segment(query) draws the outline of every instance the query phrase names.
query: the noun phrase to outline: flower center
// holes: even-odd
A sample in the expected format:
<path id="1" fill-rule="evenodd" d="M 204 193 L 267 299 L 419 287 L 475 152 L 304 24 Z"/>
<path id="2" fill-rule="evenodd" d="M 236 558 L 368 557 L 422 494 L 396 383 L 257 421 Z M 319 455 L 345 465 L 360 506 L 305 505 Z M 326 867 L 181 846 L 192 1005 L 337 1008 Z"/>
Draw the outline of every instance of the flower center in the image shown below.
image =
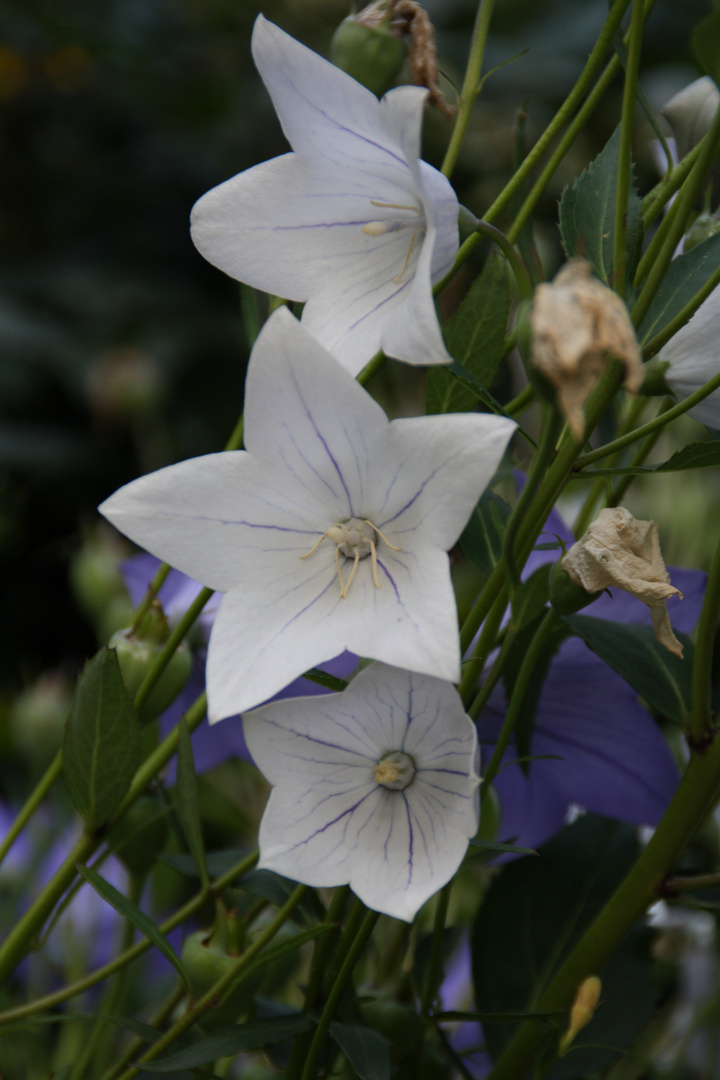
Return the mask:
<path id="1" fill-rule="evenodd" d="M 376 526 L 367 520 L 353 517 L 344 522 L 334 523 L 320 538 L 309 551 L 299 557 L 303 559 L 312 555 L 326 538 L 336 545 L 335 557 L 337 571 L 341 587 L 340 598 L 345 599 L 354 577 L 360 560 L 371 556 L 373 581 L 376 588 L 381 588 L 377 572 L 377 560 L 376 547 L 380 539 L 394 551 L 402 550 L 392 545 Z M 343 577 L 340 561 L 341 555 L 348 559 L 353 559 L 353 566 L 346 582 Z"/>
<path id="2" fill-rule="evenodd" d="M 408 248 L 401 269 L 393 281 L 399 283 L 409 264 L 417 236 L 424 233 L 426 226 L 426 221 L 421 207 L 416 205 L 394 204 L 371 200 L 371 205 L 386 209 L 407 211 L 414 215 L 409 218 L 393 218 L 370 221 L 362 226 L 362 231 L 367 235 L 378 237 L 410 227 L 413 229 Z"/>
<path id="3" fill-rule="evenodd" d="M 415 764 L 410 756 L 401 751 L 393 751 L 381 759 L 374 768 L 374 777 L 377 783 L 391 790 L 402 790 L 406 788 L 413 782 L 416 772 Z"/>

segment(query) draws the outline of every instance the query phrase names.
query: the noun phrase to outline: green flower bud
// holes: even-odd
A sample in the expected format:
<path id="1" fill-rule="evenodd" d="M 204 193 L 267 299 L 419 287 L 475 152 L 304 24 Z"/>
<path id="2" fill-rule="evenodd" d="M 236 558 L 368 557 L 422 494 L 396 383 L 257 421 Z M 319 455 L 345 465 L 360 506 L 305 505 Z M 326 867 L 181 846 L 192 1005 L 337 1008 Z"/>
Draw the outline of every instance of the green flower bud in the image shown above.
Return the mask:
<path id="1" fill-rule="evenodd" d="M 567 572 L 563 567 L 562 559 L 555 563 L 550 573 L 549 588 L 549 599 L 554 609 L 561 615 L 568 615 L 576 613 L 593 602 L 601 596 L 604 589 L 590 594 L 580 585 L 574 583 Z"/>
<path id="2" fill-rule="evenodd" d="M 162 644 L 151 636 L 140 639 L 132 633 L 132 627 L 115 632 L 109 642 L 109 647 L 115 649 L 125 685 L 131 698 L 135 696 L 145 677 L 162 650 Z M 155 719 L 167 709 L 182 691 L 190 675 L 192 660 L 190 652 L 185 643 L 181 643 L 149 695 L 138 711 L 139 718 L 143 722 Z"/>
<path id="3" fill-rule="evenodd" d="M 703 211 L 696 219 L 693 224 L 687 232 L 684 239 L 683 250 L 685 253 L 698 244 L 720 232 L 720 218 L 712 214 Z"/>
<path id="4" fill-rule="evenodd" d="M 122 818 L 112 829 L 109 834 L 109 841 L 116 855 L 126 866 L 130 873 L 136 876 L 144 876 L 152 867 L 157 857 L 164 847 L 168 834 L 167 808 L 157 796 L 150 794 L 143 794 L 135 801 Z"/>
<path id="5" fill-rule="evenodd" d="M 66 721 L 72 705 L 72 691 L 65 677 L 60 674 L 51 672 L 44 675 L 15 698 L 8 711 L 8 723 L 10 738 L 22 757 L 39 770 L 45 769 L 61 745 Z"/>
<path id="6" fill-rule="evenodd" d="M 187 974 L 193 1000 L 200 998 L 233 968 L 242 952 L 238 920 L 235 912 L 227 910 L 219 901 L 215 925 L 209 930 L 200 930 L 190 935 L 184 943 L 181 954 L 181 962 Z M 208 1031 L 235 1023 L 251 1006 L 253 996 L 263 978 L 263 971 L 258 971 L 248 979 L 244 979 L 232 992 L 227 999 L 204 1015 L 198 1022 L 199 1026 Z"/>
<path id="7" fill-rule="evenodd" d="M 125 589 L 117 563 L 125 551 L 113 539 L 107 538 L 101 531 L 85 542 L 70 562 L 70 582 L 74 597 L 81 610 L 95 623 L 102 617 L 107 607 L 119 596 L 125 596 Z"/>
<path id="8" fill-rule="evenodd" d="M 392 31 L 388 13 L 381 14 L 381 5 L 372 5 L 371 8 L 377 10 L 379 22 L 366 14 L 370 9 L 344 19 L 333 36 L 330 53 L 332 62 L 378 96 L 382 96 L 393 84 L 408 54 L 408 45 L 402 37 L 397 37 Z"/>

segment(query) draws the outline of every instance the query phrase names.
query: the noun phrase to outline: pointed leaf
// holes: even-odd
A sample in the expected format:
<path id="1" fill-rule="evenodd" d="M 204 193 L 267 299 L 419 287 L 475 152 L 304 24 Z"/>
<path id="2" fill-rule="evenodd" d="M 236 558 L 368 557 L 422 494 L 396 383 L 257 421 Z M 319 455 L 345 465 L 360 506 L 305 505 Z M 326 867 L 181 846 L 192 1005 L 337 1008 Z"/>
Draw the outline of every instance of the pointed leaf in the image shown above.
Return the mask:
<path id="1" fill-rule="evenodd" d="M 124 799 L 141 758 L 141 736 L 139 723 L 123 681 L 115 651 L 104 647 L 85 664 L 78 682 L 74 702 L 66 727 L 63 744 L 63 764 L 66 781 L 74 806 L 90 828 L 96 828 L 106 823 Z"/>
<path id="2" fill-rule="evenodd" d="M 91 868 L 78 864 L 77 869 L 101 897 L 127 919 L 146 937 L 151 941 L 174 967 L 189 990 L 188 980 L 177 954 L 153 921 L 133 903 Z"/>
<path id="3" fill-rule="evenodd" d="M 612 285 L 613 266 L 614 224 L 620 131 L 618 127 L 601 152 L 573 184 L 564 190 L 559 205 L 560 232 L 565 253 L 568 257 L 581 256 L 590 260 L 598 276 L 608 285 Z M 627 247 L 626 280 L 631 283 L 640 258 L 643 236 L 641 202 L 633 182 L 631 182 L 627 213 Z"/>
<path id="4" fill-rule="evenodd" d="M 185 717 L 182 716 L 179 725 L 179 734 L 177 756 L 176 809 L 190 853 L 198 869 L 203 886 L 209 883 L 199 810 L 197 782 L 191 743 Z"/>
<path id="5" fill-rule="evenodd" d="M 641 348 L 659 336 L 668 325 L 693 299 L 720 265 L 720 232 L 693 247 L 689 251 L 678 256 L 671 261 L 647 312 L 638 330 L 638 338 Z"/>
<path id="6" fill-rule="evenodd" d="M 496 249 L 492 249 L 481 272 L 457 310 L 444 327 L 443 334 L 448 351 L 454 359 L 486 392 L 490 388 L 503 358 L 505 338 L 510 308 L 510 294 L 507 269 L 504 257 Z M 463 412 L 476 408 L 478 394 L 453 376 L 443 366 L 434 366 L 427 372 L 427 413 Z"/>
<path id="7" fill-rule="evenodd" d="M 318 668 L 313 668 L 306 672 L 303 677 L 317 684 L 334 692 L 341 692 L 348 686 L 348 681 L 340 678 L 324 671 Z"/>
<path id="8" fill-rule="evenodd" d="M 583 615 L 566 616 L 564 622 L 599 656 L 622 677 L 654 708 L 662 715 L 680 724 L 688 720 L 691 698 L 691 680 L 694 650 L 692 643 L 685 635 L 678 634 L 685 653 L 683 660 L 671 653 L 658 642 L 652 629 L 646 626 L 625 624 Z"/>
<path id="9" fill-rule="evenodd" d="M 295 1038 L 312 1029 L 314 1021 L 304 1013 L 289 1015 L 257 1020 L 217 1031 L 182 1050 L 151 1062 L 143 1063 L 139 1067 L 150 1073 L 168 1073 L 180 1069 L 193 1068 L 212 1063 L 216 1060 Z"/>
<path id="10" fill-rule="evenodd" d="M 605 469 L 589 470 L 583 473 L 578 473 L 574 478 L 588 478 L 598 476 L 638 475 L 678 471 L 716 466 L 720 464 L 720 440 L 707 440 L 688 445 L 677 451 L 665 462 L 650 466 L 633 466 Z"/>
<path id="11" fill-rule="evenodd" d="M 509 843 L 502 843 L 493 841 L 489 841 L 481 838 L 474 838 L 469 841 L 469 847 L 477 849 L 479 853 L 485 851 L 494 852 L 508 852 L 518 854 L 537 855 L 538 853 L 534 849 L 519 847 Z"/>
<path id="12" fill-rule="evenodd" d="M 361 1080 L 390 1080 L 390 1042 L 377 1032 L 369 1028 L 354 1024 L 343 1024 L 334 1021 L 330 1026 L 329 1032 Z"/>
<path id="13" fill-rule="evenodd" d="M 502 554 L 502 539 L 504 530 L 511 513 L 511 507 L 504 499 L 488 490 L 482 496 L 472 513 L 460 537 L 460 544 L 464 552 L 486 581 L 490 577 Z"/>
<path id="14" fill-rule="evenodd" d="M 234 868 L 238 863 L 251 854 L 251 849 L 240 848 L 210 853 L 206 857 L 206 864 L 208 872 L 213 878 L 220 877 Z M 197 878 L 199 874 L 197 864 L 191 855 L 179 854 L 167 854 L 160 857 L 162 861 L 184 875 Z"/>

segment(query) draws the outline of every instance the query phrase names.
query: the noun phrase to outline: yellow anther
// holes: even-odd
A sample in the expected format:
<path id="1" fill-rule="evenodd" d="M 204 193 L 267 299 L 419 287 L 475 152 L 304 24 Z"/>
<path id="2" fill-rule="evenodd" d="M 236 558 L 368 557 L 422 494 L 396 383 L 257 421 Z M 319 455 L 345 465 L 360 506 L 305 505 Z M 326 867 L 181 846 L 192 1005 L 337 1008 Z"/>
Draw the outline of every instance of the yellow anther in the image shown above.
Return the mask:
<path id="1" fill-rule="evenodd" d="M 417 232 L 413 232 L 405 259 L 401 269 L 397 276 L 393 280 L 394 283 L 399 283 L 408 265 L 413 249 Z"/>
<path id="2" fill-rule="evenodd" d="M 396 223 L 385 221 L 372 221 L 362 225 L 362 231 L 366 234 L 375 237 L 381 236 L 397 229 Z"/>
<path id="3" fill-rule="evenodd" d="M 568 1049 L 578 1033 L 591 1021 L 599 1002 L 602 988 L 601 980 L 596 976 L 589 976 L 580 984 L 570 1011 L 570 1018 L 568 1027 L 560 1042 L 558 1055 L 562 1056 Z"/>
<path id="4" fill-rule="evenodd" d="M 374 775 L 375 781 L 379 784 L 388 784 L 396 782 L 400 775 L 400 771 L 396 764 L 389 760 L 383 760 L 376 765 L 374 769 Z"/>

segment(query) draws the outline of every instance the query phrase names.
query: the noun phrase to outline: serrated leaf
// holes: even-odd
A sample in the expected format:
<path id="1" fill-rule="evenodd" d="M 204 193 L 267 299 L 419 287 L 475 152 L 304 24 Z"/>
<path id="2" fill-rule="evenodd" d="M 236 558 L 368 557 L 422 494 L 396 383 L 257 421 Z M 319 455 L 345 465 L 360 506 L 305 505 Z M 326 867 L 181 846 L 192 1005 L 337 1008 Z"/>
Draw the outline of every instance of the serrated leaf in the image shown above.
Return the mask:
<path id="1" fill-rule="evenodd" d="M 163 1074 L 180 1069 L 194 1068 L 212 1063 L 216 1060 L 295 1038 L 312 1029 L 314 1022 L 307 1014 L 299 1013 L 289 1016 L 282 1016 L 252 1021 L 215 1032 L 184 1049 L 151 1062 L 143 1063 L 139 1066 L 146 1072 Z"/>
<path id="2" fill-rule="evenodd" d="M 619 126 L 601 152 L 573 184 L 565 189 L 559 202 L 559 221 L 563 247 L 567 256 L 582 256 L 592 263 L 597 274 L 606 284 L 612 286 L 614 251 L 614 225 L 620 132 Z M 627 212 L 627 240 L 626 281 L 632 282 L 640 257 L 643 236 L 641 202 L 633 181 L 631 181 Z"/>
<path id="3" fill-rule="evenodd" d="M 175 951 L 156 925 L 140 908 L 116 889 L 91 868 L 78 864 L 77 869 L 81 875 L 105 901 L 126 918 L 146 937 L 151 941 L 173 966 L 190 992 L 188 980 L 181 963 Z"/>
<path id="4" fill-rule="evenodd" d="M 334 1022 L 330 1024 L 329 1032 L 361 1080 L 390 1080 L 390 1042 L 379 1033 L 369 1028 L 359 1025 Z"/>
<path id="5" fill-rule="evenodd" d="M 474 509 L 460 538 L 459 542 L 464 552 L 485 580 L 490 577 L 502 553 L 502 540 L 504 529 L 511 513 L 511 507 L 504 499 L 488 490 L 482 496 Z"/>
<path id="6" fill-rule="evenodd" d="M 576 478 L 583 477 L 630 475 L 638 475 L 679 471 L 716 466 L 720 463 L 720 440 L 710 440 L 691 444 L 674 453 L 668 460 L 662 463 L 650 466 L 636 466 L 620 467 L 612 469 L 597 469 L 578 474 Z"/>
<path id="7" fill-rule="evenodd" d="M 506 332 L 510 308 L 510 292 L 505 258 L 495 249 L 491 249 L 481 273 L 473 283 L 459 307 L 443 328 L 443 335 L 448 352 L 486 391 L 490 388 L 503 358 Z M 478 395 L 452 375 L 442 366 L 436 365 L 427 372 L 426 393 L 427 413 L 463 412 L 475 408 Z"/>
<path id="8" fill-rule="evenodd" d="M 632 686 L 635 691 L 663 716 L 680 724 L 685 723 L 689 714 L 691 698 L 691 684 L 694 650 L 692 642 L 684 634 L 677 635 L 683 646 L 685 654 L 683 660 L 671 653 L 661 645 L 650 627 L 620 623 L 583 615 L 564 616 L 564 621 L 574 633 L 585 641 L 586 645 Z"/>
<path id="9" fill-rule="evenodd" d="M 690 303 L 720 264 L 720 233 L 692 247 L 689 251 L 678 256 L 671 261 L 638 331 L 638 338 L 641 348 L 660 335 L 673 319 Z"/>
<path id="10" fill-rule="evenodd" d="M 478 1013 L 529 1012 L 549 982 L 636 860 L 639 850 L 635 826 L 586 814 L 541 847 L 539 859 L 525 859 L 509 864 L 490 884 L 474 924 L 472 934 L 473 979 Z M 600 1046 L 579 1048 L 552 1065 L 547 1080 L 568 1080 L 603 1072 L 636 1037 L 651 1016 L 656 1003 L 651 952 L 652 931 L 642 925 L 635 928 L 598 972 L 603 984 L 602 1001 L 587 1029 L 587 1040 Z M 513 1035 L 512 1024 L 488 1024 L 484 1029 L 486 1046 L 495 1061 Z"/>
<path id="11" fill-rule="evenodd" d="M 190 853 L 197 867 L 202 884 L 207 885 L 209 880 L 206 862 L 199 808 L 197 781 L 190 737 L 184 715 L 179 722 L 179 733 L 177 753 L 177 777 L 175 806 Z"/>
<path id="12" fill-rule="evenodd" d="M 103 646 L 85 665 L 78 681 L 72 709 L 66 726 L 63 743 L 63 769 L 69 792 L 75 808 L 90 828 L 98 828 L 107 822 L 124 799 L 141 758 L 142 747 L 140 725 L 123 681 L 115 651 Z"/>

